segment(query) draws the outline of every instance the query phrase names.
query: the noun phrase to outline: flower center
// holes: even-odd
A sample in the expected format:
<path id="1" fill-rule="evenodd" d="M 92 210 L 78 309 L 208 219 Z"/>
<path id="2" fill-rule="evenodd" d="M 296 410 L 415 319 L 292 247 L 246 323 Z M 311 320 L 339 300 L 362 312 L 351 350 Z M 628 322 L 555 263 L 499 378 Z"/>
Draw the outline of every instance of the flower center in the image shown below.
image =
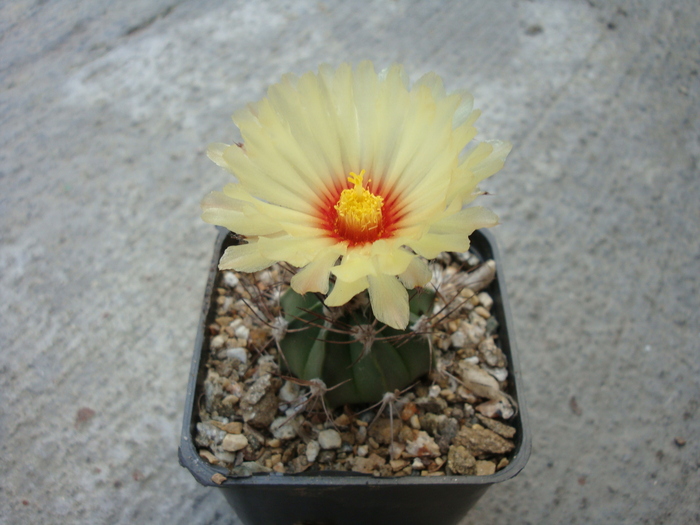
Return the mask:
<path id="1" fill-rule="evenodd" d="M 384 203 L 384 198 L 374 194 L 363 186 L 364 169 L 359 174 L 351 173 L 347 180 L 355 186 L 344 190 L 343 190 L 335 207 L 337 214 L 334 230 L 336 234 L 354 243 L 372 242 L 380 238 L 383 232 L 382 208 Z"/>

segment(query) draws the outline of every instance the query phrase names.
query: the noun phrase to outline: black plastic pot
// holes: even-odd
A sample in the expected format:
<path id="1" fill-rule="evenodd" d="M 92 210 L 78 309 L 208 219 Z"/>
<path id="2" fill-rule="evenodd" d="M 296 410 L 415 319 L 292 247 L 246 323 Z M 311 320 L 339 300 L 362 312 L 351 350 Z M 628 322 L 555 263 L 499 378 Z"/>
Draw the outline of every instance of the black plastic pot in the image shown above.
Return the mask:
<path id="1" fill-rule="evenodd" d="M 380 478 L 350 473 L 320 473 L 292 475 L 263 474 L 245 478 L 229 478 L 219 486 L 211 480 L 215 473 L 226 475 L 226 470 L 210 465 L 199 456 L 194 443 L 195 428 L 199 418 L 197 404 L 206 372 L 205 365 L 209 347 L 206 327 L 214 321 L 216 310 L 214 290 L 221 276 L 217 269 L 219 259 L 224 250 L 236 241 L 222 228 L 216 242 L 197 335 L 189 380 L 179 453 L 180 463 L 189 470 L 199 483 L 220 489 L 245 525 L 363 525 L 399 523 L 403 525 L 452 524 L 458 523 L 491 485 L 511 479 L 523 469 L 529 457 L 531 441 L 522 394 L 520 367 L 512 334 L 512 325 L 504 284 L 502 266 L 493 236 L 486 231 L 476 231 L 471 238 L 472 248 L 484 259 L 495 259 L 497 266 L 497 277 L 487 290 L 494 300 L 492 311 L 500 325 L 497 339 L 508 359 L 509 375 L 512 386 L 511 394 L 518 402 L 519 412 L 510 423 L 517 429 L 515 450 L 508 466 L 489 476 L 457 476 Z"/>

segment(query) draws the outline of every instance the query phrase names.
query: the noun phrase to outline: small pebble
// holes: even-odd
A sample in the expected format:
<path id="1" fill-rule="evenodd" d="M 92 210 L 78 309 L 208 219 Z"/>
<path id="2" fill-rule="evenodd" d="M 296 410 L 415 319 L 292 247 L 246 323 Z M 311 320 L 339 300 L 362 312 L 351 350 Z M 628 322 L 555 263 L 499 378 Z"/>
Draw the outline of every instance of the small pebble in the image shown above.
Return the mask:
<path id="1" fill-rule="evenodd" d="M 421 458 L 415 458 L 411 466 L 413 470 L 423 470 L 425 467 L 424 463 L 419 459 Z"/>
<path id="2" fill-rule="evenodd" d="M 493 304 L 493 300 L 489 294 L 485 292 L 482 292 L 478 294 L 479 301 L 482 307 L 483 306 L 486 310 L 490 310 Z"/>
<path id="3" fill-rule="evenodd" d="M 447 460 L 449 469 L 455 474 L 466 475 L 473 475 L 475 471 L 476 461 L 472 454 L 463 446 L 450 446 Z"/>
<path id="4" fill-rule="evenodd" d="M 230 422 L 219 427 L 226 432 L 230 434 L 241 434 L 243 430 L 243 424 L 240 422 Z"/>
<path id="5" fill-rule="evenodd" d="M 224 438 L 222 442 L 222 448 L 226 451 L 231 452 L 235 452 L 244 449 L 248 444 L 248 440 L 245 435 L 239 434 L 227 434 Z"/>
<path id="6" fill-rule="evenodd" d="M 342 442 L 341 436 L 336 430 L 332 429 L 328 429 L 320 432 L 318 436 L 318 441 L 322 449 L 327 450 L 337 449 L 341 446 Z"/>
<path id="7" fill-rule="evenodd" d="M 680 437 L 676 437 L 674 440 L 674 442 L 678 447 L 682 447 L 686 445 L 686 441 L 684 438 Z"/>
<path id="8" fill-rule="evenodd" d="M 223 348 L 223 347 L 227 340 L 228 339 L 226 335 L 220 334 L 212 338 L 210 342 L 210 345 L 212 349 L 217 350 Z"/>
<path id="9" fill-rule="evenodd" d="M 335 452 L 331 450 L 324 450 L 319 453 L 319 454 L 317 459 L 319 464 L 331 464 L 335 459 Z"/>
<path id="10" fill-rule="evenodd" d="M 410 418 L 409 422 L 410 426 L 414 429 L 420 430 L 421 426 L 419 418 L 417 414 L 415 414 Z"/>
<path id="11" fill-rule="evenodd" d="M 510 419 L 515 414 L 513 407 L 504 399 L 502 400 L 490 400 L 475 407 L 478 412 L 489 418 L 494 418 L 499 417 L 503 419 Z"/>
<path id="12" fill-rule="evenodd" d="M 406 443 L 406 452 L 409 456 L 424 457 L 434 457 L 440 455 L 440 450 L 434 439 L 425 431 L 419 431 L 416 439 Z"/>
<path id="13" fill-rule="evenodd" d="M 485 319 L 489 319 L 491 316 L 490 312 L 485 308 L 482 306 L 477 306 L 474 310 L 478 315 Z"/>
<path id="14" fill-rule="evenodd" d="M 390 465 L 393 471 L 395 472 L 401 470 L 405 468 L 409 465 L 409 462 L 403 459 L 395 459 L 397 460 L 392 460 L 390 461 Z"/>
<path id="15" fill-rule="evenodd" d="M 226 357 L 230 359 L 236 359 L 245 365 L 247 362 L 247 358 L 248 358 L 246 349 L 242 347 L 233 347 L 235 348 L 230 348 L 226 350 Z"/>
<path id="16" fill-rule="evenodd" d="M 335 419 L 334 423 L 336 426 L 343 427 L 348 426 L 351 422 L 349 417 L 345 414 L 341 414 L 338 418 Z"/>
<path id="17" fill-rule="evenodd" d="M 285 402 L 290 403 L 298 399 L 300 394 L 300 386 L 292 381 L 285 381 L 283 385 L 278 394 L 280 399 Z"/>
<path id="18" fill-rule="evenodd" d="M 490 374 L 499 382 L 505 381 L 508 377 L 508 372 L 506 368 L 493 368 L 484 366 L 483 368 Z"/>
<path id="19" fill-rule="evenodd" d="M 466 345 L 467 341 L 467 335 L 460 331 L 455 331 L 450 338 L 451 344 L 456 348 L 462 348 Z"/>
<path id="20" fill-rule="evenodd" d="M 270 430 L 275 438 L 282 440 L 289 440 L 294 439 L 297 435 L 299 425 L 295 418 L 291 418 L 285 416 L 274 419 L 270 426 Z"/>
<path id="21" fill-rule="evenodd" d="M 234 272 L 224 272 L 223 279 L 224 283 L 231 288 L 235 288 L 239 283 L 239 279 L 238 278 L 235 274 Z"/>
<path id="22" fill-rule="evenodd" d="M 201 457 L 211 464 L 215 465 L 219 463 L 219 461 L 214 454 L 207 450 L 200 450 L 199 453 L 200 457 Z"/>
<path id="23" fill-rule="evenodd" d="M 317 458 L 321 450 L 320 444 L 317 441 L 313 440 L 307 444 L 306 451 L 306 456 L 309 463 L 313 463 Z"/>
<path id="24" fill-rule="evenodd" d="M 364 457 L 368 455 L 369 451 L 369 447 L 366 445 L 362 445 L 357 448 L 357 456 L 362 457 Z"/>
<path id="25" fill-rule="evenodd" d="M 211 481 L 217 484 L 217 485 L 221 485 L 225 480 L 226 482 L 226 476 L 223 475 L 219 473 L 215 473 L 211 478 Z"/>
<path id="26" fill-rule="evenodd" d="M 481 476 L 494 474 L 496 470 L 496 465 L 491 461 L 476 461 L 476 475 Z"/>
<path id="27" fill-rule="evenodd" d="M 383 466 L 386 462 L 386 460 L 376 454 L 371 454 L 368 458 L 360 457 L 356 457 L 354 460 L 352 470 L 356 472 L 368 474 L 372 473 L 379 467 Z"/>
<path id="28" fill-rule="evenodd" d="M 235 333 L 236 337 L 245 341 L 247 341 L 248 338 L 250 334 L 250 330 L 247 326 L 241 325 L 235 329 Z"/>
<path id="29" fill-rule="evenodd" d="M 415 415 L 418 411 L 417 406 L 412 402 L 407 402 L 401 410 L 400 416 L 403 421 L 409 421 L 413 415 Z"/>
<path id="30" fill-rule="evenodd" d="M 366 442 L 367 436 L 367 427 L 365 426 L 359 426 L 356 431 L 355 434 L 355 442 L 358 444 L 363 444 Z"/>
<path id="31" fill-rule="evenodd" d="M 234 321 L 233 317 L 226 316 L 222 316 L 215 319 L 215 321 L 219 326 L 224 327 L 228 326 L 230 323 Z"/>

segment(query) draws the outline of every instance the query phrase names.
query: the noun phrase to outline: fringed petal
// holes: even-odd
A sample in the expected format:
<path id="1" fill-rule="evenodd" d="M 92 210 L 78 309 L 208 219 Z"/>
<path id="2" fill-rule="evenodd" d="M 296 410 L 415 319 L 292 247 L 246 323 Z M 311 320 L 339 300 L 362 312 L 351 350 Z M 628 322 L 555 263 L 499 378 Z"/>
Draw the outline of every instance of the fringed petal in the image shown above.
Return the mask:
<path id="1" fill-rule="evenodd" d="M 431 260 L 444 251 L 465 252 L 470 246 L 469 236 L 477 229 L 498 225 L 498 218 L 492 211 L 482 207 L 470 207 L 453 214 L 438 221 L 431 226 L 428 232 L 419 239 L 408 239 L 405 244 L 422 256 Z"/>
<path id="2" fill-rule="evenodd" d="M 442 234 L 459 233 L 468 236 L 477 229 L 482 228 L 492 227 L 498 224 L 499 220 L 497 215 L 489 209 L 479 206 L 466 208 L 431 225 L 430 229 L 430 233 Z"/>
<path id="3" fill-rule="evenodd" d="M 213 143 L 208 146 L 207 153 L 208 158 L 214 162 L 219 166 L 230 171 L 230 167 L 223 157 L 224 151 L 231 146 L 223 143 Z"/>

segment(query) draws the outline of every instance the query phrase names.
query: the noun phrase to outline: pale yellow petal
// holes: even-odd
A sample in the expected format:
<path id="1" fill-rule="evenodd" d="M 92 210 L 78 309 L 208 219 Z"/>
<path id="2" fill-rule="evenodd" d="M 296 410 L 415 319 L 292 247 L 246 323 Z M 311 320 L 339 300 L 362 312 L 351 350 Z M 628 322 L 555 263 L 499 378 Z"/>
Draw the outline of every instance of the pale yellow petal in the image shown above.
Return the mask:
<path id="1" fill-rule="evenodd" d="M 203 211 L 201 216 L 204 221 L 208 223 L 222 226 L 241 235 L 250 236 L 266 235 L 282 231 L 280 224 L 261 214 L 247 202 L 231 198 L 221 192 L 211 192 L 202 200 L 201 205 Z"/>
<path id="2" fill-rule="evenodd" d="M 472 112 L 473 114 L 474 97 L 467 91 L 456 92 L 460 95 L 460 102 L 453 117 L 453 127 L 456 128 L 462 125 L 473 117 Z"/>
<path id="3" fill-rule="evenodd" d="M 220 260 L 219 265 L 219 270 L 234 270 L 244 272 L 255 272 L 269 267 L 275 262 L 264 257 L 260 253 L 258 249 L 257 242 L 253 241 L 247 244 L 232 246 L 226 249 Z"/>
<path id="4" fill-rule="evenodd" d="M 349 252 L 343 259 L 340 265 L 336 266 L 332 269 L 332 273 L 341 281 L 348 282 L 353 282 L 370 274 L 376 273 L 376 269 L 371 258 L 351 252 Z"/>
<path id="5" fill-rule="evenodd" d="M 306 213 L 311 213 L 315 212 L 314 202 L 309 198 L 310 194 L 302 191 L 300 186 L 285 184 L 278 180 L 272 179 L 268 173 L 260 168 L 240 147 L 232 146 L 225 150 L 223 154 L 224 161 L 228 164 L 229 168 L 252 195 L 267 202 Z"/>
<path id="6" fill-rule="evenodd" d="M 468 237 L 458 233 L 443 235 L 427 233 L 419 239 L 413 240 L 408 240 L 405 244 L 421 256 L 427 259 L 433 259 L 443 252 L 448 251 L 461 252 L 465 251 L 469 248 L 470 242 Z"/>
<path id="7" fill-rule="evenodd" d="M 430 229 L 430 233 L 447 234 L 457 232 L 467 235 L 471 235 L 476 229 L 483 228 L 492 227 L 498 224 L 499 220 L 497 215 L 489 209 L 479 206 L 475 206 L 464 209 L 433 224 Z"/>
<path id="8" fill-rule="evenodd" d="M 229 166 L 223 158 L 223 154 L 226 149 L 231 146 L 226 144 L 220 143 L 213 143 L 208 146 L 207 152 L 207 157 L 221 167 L 230 170 Z"/>
<path id="9" fill-rule="evenodd" d="M 331 307 L 335 307 L 340 306 L 346 303 L 356 295 L 361 292 L 367 289 L 369 285 L 367 277 L 363 277 L 353 282 L 346 282 L 338 280 L 337 279 L 331 292 L 324 301 L 326 306 Z"/>
<path id="10" fill-rule="evenodd" d="M 273 238 L 260 237 L 258 241 L 259 251 L 262 256 L 275 261 L 285 261 L 296 267 L 302 267 L 312 261 L 321 250 L 335 244 L 335 240 L 326 237 L 298 238 L 290 236 L 282 236 Z"/>
<path id="11" fill-rule="evenodd" d="M 513 146 L 510 143 L 502 141 L 490 141 L 489 143 L 494 148 L 488 158 L 471 167 L 472 172 L 479 182 L 499 171 L 503 167 L 506 158 Z"/>
<path id="12" fill-rule="evenodd" d="M 399 275 L 405 271 L 411 263 L 415 256 L 416 255 L 402 248 L 396 248 L 376 257 L 377 263 L 377 268 L 379 273 L 389 275 Z"/>
<path id="13" fill-rule="evenodd" d="M 246 191 L 241 184 L 229 184 L 224 187 L 224 193 L 228 196 L 235 199 L 248 202 L 258 210 L 261 216 L 267 217 L 268 220 L 272 221 L 280 226 L 279 231 L 283 230 L 294 236 L 306 237 L 327 235 L 326 231 L 319 227 L 320 221 L 316 216 L 295 210 L 265 202 L 255 198 Z"/>
<path id="14" fill-rule="evenodd" d="M 464 252 L 470 247 L 469 237 L 476 229 L 494 226 L 498 223 L 498 217 L 491 211 L 482 207 L 470 207 L 438 221 L 431 226 L 429 231 L 419 239 L 408 239 L 405 244 L 422 256 L 431 260 L 444 251 Z"/>
<path id="15" fill-rule="evenodd" d="M 337 129 L 341 160 L 343 167 L 343 174 L 337 174 L 339 183 L 345 182 L 343 177 L 351 172 L 359 173 L 362 168 L 360 164 L 358 120 L 353 89 L 353 71 L 349 64 L 343 63 L 334 71 L 327 65 L 320 66 L 319 75 L 325 90 L 333 103 Z"/>
<path id="16" fill-rule="evenodd" d="M 373 313 L 378 320 L 394 328 L 401 330 L 407 326 L 409 319 L 409 314 L 408 293 L 406 289 L 395 276 L 381 275 L 368 276 L 369 288 L 369 295 Z"/>
<path id="17" fill-rule="evenodd" d="M 329 289 L 329 281 L 331 269 L 341 255 L 335 250 L 328 249 L 318 254 L 315 259 L 295 274 L 291 280 L 291 286 L 297 293 L 302 294 L 309 292 L 317 292 L 326 295 Z"/>
<path id="18" fill-rule="evenodd" d="M 425 261 L 415 256 L 406 270 L 397 277 L 406 288 L 411 289 L 418 287 L 422 287 L 429 283 L 432 278 L 432 272 Z"/>

